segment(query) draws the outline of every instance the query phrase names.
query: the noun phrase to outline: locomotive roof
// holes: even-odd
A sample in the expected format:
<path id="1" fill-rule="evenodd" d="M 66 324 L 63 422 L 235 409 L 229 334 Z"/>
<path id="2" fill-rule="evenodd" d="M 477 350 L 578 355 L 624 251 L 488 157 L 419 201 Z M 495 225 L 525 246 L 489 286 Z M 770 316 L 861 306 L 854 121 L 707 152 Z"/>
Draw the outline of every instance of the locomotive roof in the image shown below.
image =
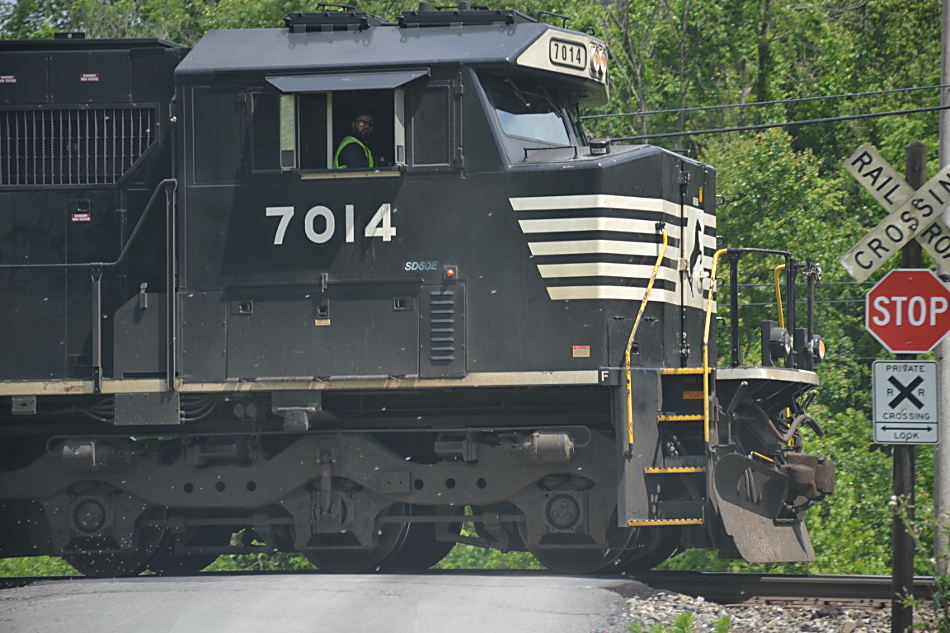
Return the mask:
<path id="1" fill-rule="evenodd" d="M 407 28 L 392 24 L 382 24 L 358 31 L 293 32 L 287 29 L 249 29 L 209 31 L 179 66 L 176 73 L 180 81 L 188 81 L 214 73 L 238 73 L 314 71 L 338 71 L 370 68 L 415 67 L 443 64 L 466 65 L 492 63 L 511 63 L 545 32 L 552 31 L 585 37 L 581 34 L 542 23 L 516 23 L 503 25 Z"/>

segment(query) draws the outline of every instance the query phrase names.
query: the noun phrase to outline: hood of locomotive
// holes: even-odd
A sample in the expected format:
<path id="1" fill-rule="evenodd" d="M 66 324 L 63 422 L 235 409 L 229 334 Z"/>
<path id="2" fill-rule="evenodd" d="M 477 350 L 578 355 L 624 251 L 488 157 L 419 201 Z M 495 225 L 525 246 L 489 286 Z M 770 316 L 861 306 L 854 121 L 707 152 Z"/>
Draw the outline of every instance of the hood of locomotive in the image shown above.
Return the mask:
<path id="1" fill-rule="evenodd" d="M 670 240 L 641 327 L 635 362 L 658 367 L 678 360 L 686 337 L 699 358 L 701 318 L 682 318 L 681 309 L 699 316 L 704 306 L 704 282 L 713 250 L 715 218 L 709 209 L 678 203 L 683 159 L 651 147 L 616 151 L 608 160 L 592 158 L 550 162 L 496 172 L 398 177 L 369 182 L 302 183 L 296 188 L 277 185 L 207 188 L 189 193 L 186 238 L 184 337 L 194 330 L 204 345 L 209 334 L 227 353 L 227 378 L 259 378 L 263 376 L 462 376 L 471 372 L 586 371 L 583 380 L 597 382 L 596 370 L 620 364 L 626 339 L 660 251 L 662 226 Z M 712 198 L 712 171 L 686 161 L 694 182 L 707 177 L 703 200 Z M 323 367 L 313 374 L 314 359 Z"/>

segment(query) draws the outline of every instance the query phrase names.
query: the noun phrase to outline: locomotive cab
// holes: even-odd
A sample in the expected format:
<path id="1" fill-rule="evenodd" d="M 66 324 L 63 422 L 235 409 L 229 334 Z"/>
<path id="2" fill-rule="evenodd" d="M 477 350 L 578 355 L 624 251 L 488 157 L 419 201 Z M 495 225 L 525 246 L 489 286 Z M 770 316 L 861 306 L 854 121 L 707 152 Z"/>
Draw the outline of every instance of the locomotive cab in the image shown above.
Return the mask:
<path id="1" fill-rule="evenodd" d="M 350 8 L 287 16 L 285 28 L 211 31 L 177 65 L 153 70 L 174 89 L 157 108 L 173 149 L 148 201 L 138 197 L 132 227 L 112 248 L 135 255 L 166 244 L 165 258 L 150 259 L 126 280 L 100 265 L 83 300 L 56 322 L 111 341 L 105 360 L 74 374 L 33 375 L 22 360 L 5 354 L 0 392 L 11 407 L 0 419 L 6 452 L 19 454 L 0 474 L 0 496 L 16 520 L 8 527 L 20 549 L 61 555 L 88 575 L 196 571 L 222 552 L 297 550 L 322 570 L 342 572 L 428 568 L 458 543 L 530 552 L 549 568 L 570 573 L 648 569 L 685 545 L 708 547 L 752 560 L 805 560 L 813 556 L 802 520 L 806 507 L 833 490 L 833 466 L 800 452 L 808 394 L 815 385 L 813 331 L 776 323 L 763 330 L 763 364 L 715 368 L 715 269 L 721 257 L 737 263 L 746 251 L 716 249 L 715 170 L 696 161 L 652 146 L 611 146 L 587 140 L 578 109 L 607 102 L 607 62 L 604 44 L 590 35 L 544 24 L 517 12 L 474 9 L 463 3 L 455 11 L 409 10 L 392 23 Z M 17 286 L 24 274 L 47 274 L 4 252 L 0 298 L 9 313 L 43 300 L 41 290 Z M 339 155 L 351 136 L 367 164 L 342 169 Z M 797 275 L 811 273 L 786 253 L 769 253 L 783 258 L 790 293 Z M 73 198 L 77 190 L 50 181 L 40 193 Z M 26 205 L 24 192 L 0 182 L 0 195 Z M 33 325 L 21 319 L 15 331 L 27 338 Z M 461 534 L 463 520 L 474 523 L 474 536 Z M 123 199 L 123 179 L 108 194 Z"/>

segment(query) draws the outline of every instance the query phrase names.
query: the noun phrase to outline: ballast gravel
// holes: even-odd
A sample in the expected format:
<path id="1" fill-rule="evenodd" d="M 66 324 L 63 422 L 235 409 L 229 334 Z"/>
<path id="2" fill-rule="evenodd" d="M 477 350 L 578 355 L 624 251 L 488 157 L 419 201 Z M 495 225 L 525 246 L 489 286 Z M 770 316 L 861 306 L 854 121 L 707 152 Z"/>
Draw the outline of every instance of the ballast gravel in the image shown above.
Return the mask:
<path id="1" fill-rule="evenodd" d="M 684 613 L 692 613 L 692 628 L 687 630 L 697 633 L 714 631 L 717 620 L 726 616 L 731 619 L 728 633 L 761 633 L 765 632 L 798 633 L 882 633 L 890 631 L 890 607 L 883 608 L 828 605 L 822 606 L 781 606 L 762 604 L 721 605 L 706 601 L 701 597 L 694 597 L 657 590 L 653 595 L 628 599 L 630 621 L 615 632 L 638 630 L 634 625 L 640 623 L 644 632 L 663 631 L 670 633 L 681 630 L 674 627 L 674 621 Z"/>

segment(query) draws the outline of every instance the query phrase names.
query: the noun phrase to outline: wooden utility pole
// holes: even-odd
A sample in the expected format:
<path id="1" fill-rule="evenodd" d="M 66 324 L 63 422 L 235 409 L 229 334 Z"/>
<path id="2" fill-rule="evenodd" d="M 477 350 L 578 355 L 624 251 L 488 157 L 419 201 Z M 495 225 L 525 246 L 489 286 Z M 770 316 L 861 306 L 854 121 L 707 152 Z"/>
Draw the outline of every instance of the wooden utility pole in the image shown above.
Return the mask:
<path id="1" fill-rule="evenodd" d="M 913 625 L 913 608 L 909 598 L 913 595 L 914 567 L 914 543 L 907 524 L 913 521 L 915 512 L 916 445 L 893 445 L 893 495 L 904 510 L 894 516 L 892 531 L 892 633 L 905 633 Z M 916 190 L 926 183 L 927 147 L 919 141 L 913 141 L 906 148 L 906 182 Z M 922 268 L 923 262 L 921 245 L 915 240 L 911 240 L 901 250 L 901 268 Z M 917 354 L 897 354 L 896 360 L 917 360 Z"/>

